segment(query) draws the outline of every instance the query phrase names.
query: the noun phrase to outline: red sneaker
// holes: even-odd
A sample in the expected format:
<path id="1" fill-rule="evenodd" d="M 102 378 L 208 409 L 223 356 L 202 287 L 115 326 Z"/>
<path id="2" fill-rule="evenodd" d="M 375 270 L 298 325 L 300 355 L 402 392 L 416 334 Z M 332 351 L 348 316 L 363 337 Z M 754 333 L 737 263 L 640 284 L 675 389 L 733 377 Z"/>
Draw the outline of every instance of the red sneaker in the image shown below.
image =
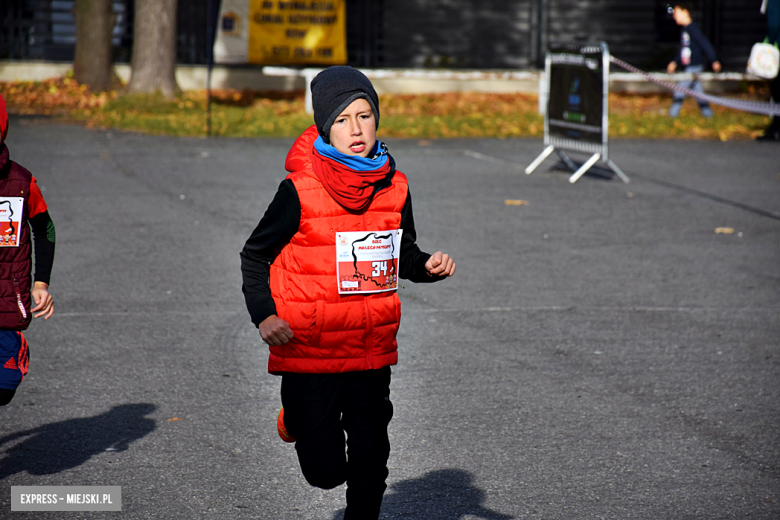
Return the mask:
<path id="1" fill-rule="evenodd" d="M 277 430 L 279 435 L 283 441 L 288 443 L 295 442 L 295 439 L 289 435 L 284 424 L 284 408 L 282 407 L 278 413 L 277 422 Z"/>

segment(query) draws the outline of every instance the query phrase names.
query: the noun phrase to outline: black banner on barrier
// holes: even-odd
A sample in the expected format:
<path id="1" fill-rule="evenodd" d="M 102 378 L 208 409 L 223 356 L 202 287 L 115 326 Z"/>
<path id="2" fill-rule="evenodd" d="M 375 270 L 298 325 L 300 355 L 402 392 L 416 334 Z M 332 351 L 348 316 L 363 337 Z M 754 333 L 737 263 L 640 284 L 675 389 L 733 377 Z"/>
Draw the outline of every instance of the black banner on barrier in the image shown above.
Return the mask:
<path id="1" fill-rule="evenodd" d="M 629 179 L 608 156 L 608 132 L 609 50 L 605 42 L 595 44 L 551 43 L 545 58 L 546 92 L 543 86 L 540 90 L 540 103 L 546 103 L 544 143 L 546 148 L 525 170 L 526 175 L 532 173 L 553 151 L 557 152 L 566 165 L 574 171 L 568 182 L 573 183 L 599 161 L 605 162 L 627 184 Z M 566 154 L 564 150 L 591 154 L 589 159 L 579 167 Z M 546 102 L 541 101 L 543 95 L 547 95 Z"/>
<path id="2" fill-rule="evenodd" d="M 605 139 L 604 116 L 604 79 L 603 46 L 594 44 L 552 43 L 549 46 L 549 94 L 547 111 L 550 136 L 558 137 L 569 140 L 601 144 Z"/>

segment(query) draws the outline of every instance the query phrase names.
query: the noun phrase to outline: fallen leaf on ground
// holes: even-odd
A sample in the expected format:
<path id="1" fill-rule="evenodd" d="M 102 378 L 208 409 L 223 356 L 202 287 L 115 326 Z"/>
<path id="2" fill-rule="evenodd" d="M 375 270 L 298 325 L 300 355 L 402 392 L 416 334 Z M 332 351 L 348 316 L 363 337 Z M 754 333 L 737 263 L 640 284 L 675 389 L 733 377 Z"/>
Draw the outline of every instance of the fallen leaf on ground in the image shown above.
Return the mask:
<path id="1" fill-rule="evenodd" d="M 167 420 L 170 422 L 171 421 L 179 421 L 182 419 L 175 417 Z"/>
<path id="2" fill-rule="evenodd" d="M 528 205 L 528 201 L 516 199 L 506 199 L 505 202 L 506 205 L 517 206 L 524 205 Z"/>

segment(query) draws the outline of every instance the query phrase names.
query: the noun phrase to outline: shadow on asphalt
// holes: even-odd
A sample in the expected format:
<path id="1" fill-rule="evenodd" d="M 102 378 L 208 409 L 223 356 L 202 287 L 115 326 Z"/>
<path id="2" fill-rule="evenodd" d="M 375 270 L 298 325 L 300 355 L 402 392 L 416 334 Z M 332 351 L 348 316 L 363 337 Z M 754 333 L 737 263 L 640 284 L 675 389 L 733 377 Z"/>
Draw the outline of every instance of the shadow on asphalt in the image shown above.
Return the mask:
<path id="1" fill-rule="evenodd" d="M 0 450 L 5 445 L 24 437 L 25 439 L 5 451 L 5 457 L 0 460 L 0 480 L 23 471 L 36 475 L 54 474 L 81 465 L 95 455 L 108 451 L 126 451 L 130 443 L 143 437 L 156 428 L 155 420 L 145 417 L 157 408 L 154 404 L 140 403 L 116 406 L 106 413 L 92 417 L 73 419 L 45 425 L 29 430 L 14 433 L 0 439 Z"/>
<path id="2" fill-rule="evenodd" d="M 592 166 L 583 176 L 597 180 L 603 180 L 607 181 L 616 180 L 620 180 L 614 172 L 597 166 Z M 577 170 L 573 170 L 562 161 L 558 161 L 557 163 L 551 166 L 551 170 L 561 171 L 570 174 L 574 173 Z M 573 164 L 578 168 L 582 166 L 584 163 L 577 160 L 572 160 Z"/>
<path id="3" fill-rule="evenodd" d="M 458 469 L 444 469 L 427 473 L 424 477 L 405 480 L 392 485 L 383 500 L 380 518 L 387 519 L 400 518 L 434 520 L 458 520 L 468 515 L 487 520 L 510 520 L 514 517 L 491 510 L 482 505 L 486 497 L 486 493 L 472 484 L 474 478 L 471 473 Z M 343 520 L 344 510 L 339 510 L 331 520 Z"/>

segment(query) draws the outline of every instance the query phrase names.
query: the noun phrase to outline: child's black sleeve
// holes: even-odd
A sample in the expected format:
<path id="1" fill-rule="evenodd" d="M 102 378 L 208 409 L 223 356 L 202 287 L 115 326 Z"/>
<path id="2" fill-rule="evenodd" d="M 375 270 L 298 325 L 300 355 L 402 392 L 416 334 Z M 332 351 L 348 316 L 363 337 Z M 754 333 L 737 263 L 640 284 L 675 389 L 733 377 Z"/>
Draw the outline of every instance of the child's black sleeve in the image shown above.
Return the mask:
<path id="1" fill-rule="evenodd" d="M 276 314 L 276 308 L 272 296 L 269 283 L 270 266 L 283 248 L 298 230 L 301 213 L 300 202 L 294 184 L 286 179 L 281 183 L 275 196 L 259 223 L 250 236 L 240 254 L 243 284 L 242 289 L 252 322 L 257 325 L 270 316 Z"/>
<path id="2" fill-rule="evenodd" d="M 30 218 L 29 222 L 32 230 L 34 246 L 35 268 L 35 280 L 49 284 L 53 263 L 55 247 L 56 234 L 54 224 L 47 210 Z"/>
<path id="3" fill-rule="evenodd" d="M 425 264 L 431 255 L 421 251 L 416 244 L 416 233 L 413 214 L 411 193 L 409 191 L 401 214 L 401 227 L 403 231 L 401 247 L 399 273 L 400 277 L 416 283 L 428 283 L 438 281 L 445 278 L 430 276 L 425 268 Z"/>
<path id="4" fill-rule="evenodd" d="M 692 45 L 697 45 L 711 63 L 714 63 L 717 59 L 714 49 L 707 38 L 701 31 L 697 24 L 691 23 L 688 28 L 692 40 Z"/>

